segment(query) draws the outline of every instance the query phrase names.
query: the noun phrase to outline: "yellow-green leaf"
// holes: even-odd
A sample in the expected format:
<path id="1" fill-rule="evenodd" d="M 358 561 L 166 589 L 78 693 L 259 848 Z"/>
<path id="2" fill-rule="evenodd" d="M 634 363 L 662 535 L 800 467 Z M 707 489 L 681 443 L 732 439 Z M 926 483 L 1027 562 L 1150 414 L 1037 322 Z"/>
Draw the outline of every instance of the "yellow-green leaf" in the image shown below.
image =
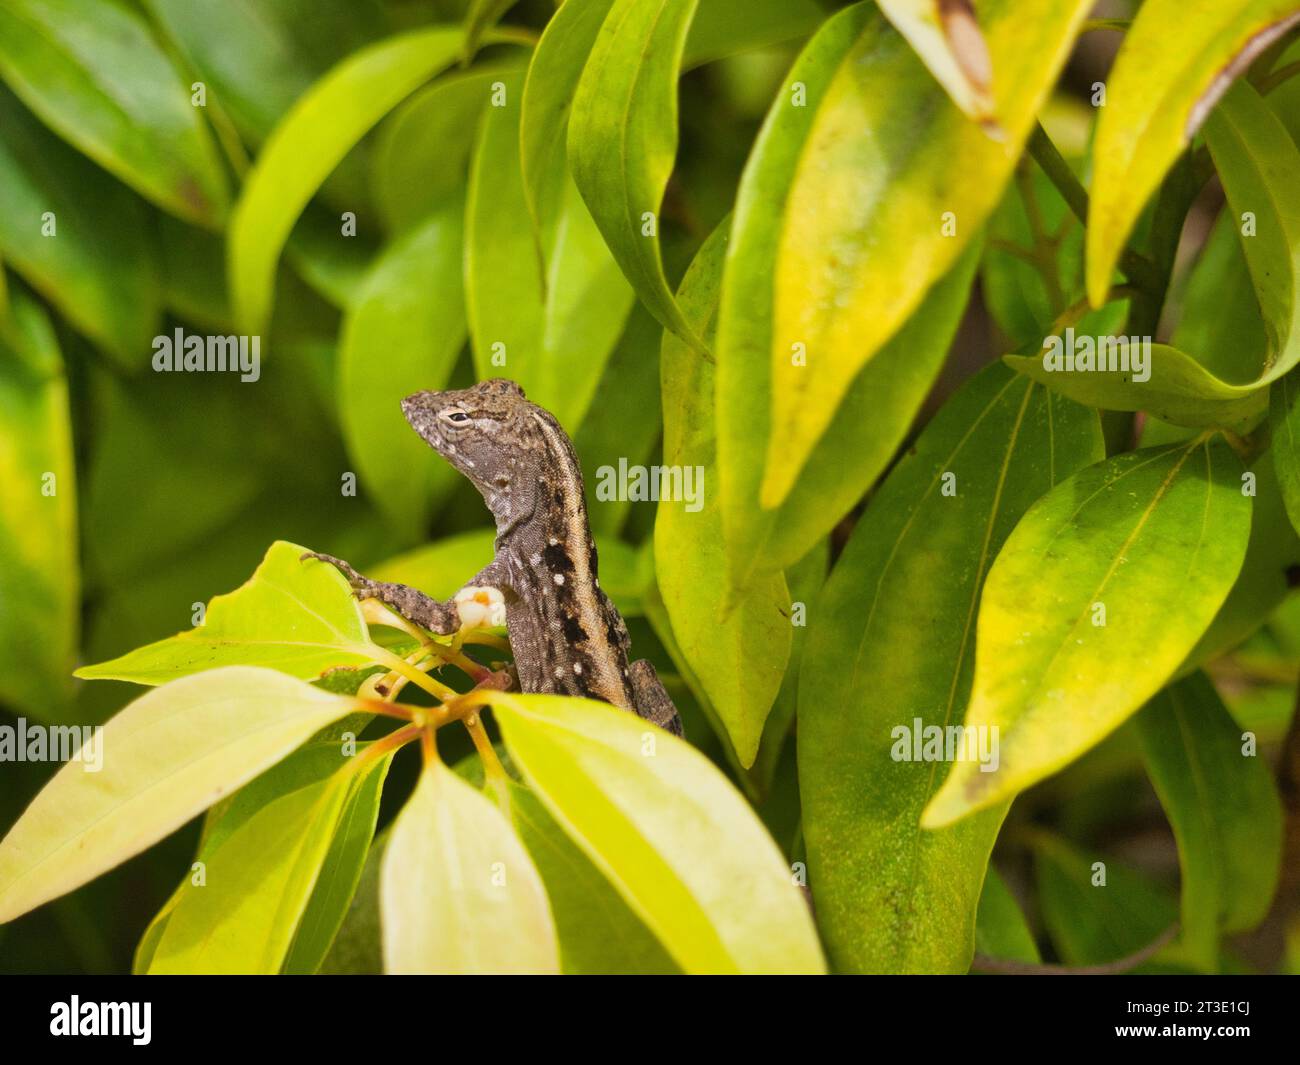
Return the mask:
<path id="1" fill-rule="evenodd" d="M 125 680 L 143 684 L 157 684 L 224 665 L 254 665 L 268 667 L 303 678 L 313 678 L 333 667 L 363 665 L 377 660 L 384 652 L 370 642 L 366 623 L 345 578 L 332 566 L 315 560 L 300 560 L 305 548 L 283 541 L 274 543 L 249 581 L 233 592 L 213 598 L 199 627 L 136 649 L 116 659 L 79 669 L 75 675 L 83 678 Z"/>
<path id="2" fill-rule="evenodd" d="M 613 255 L 642 302 L 659 321 L 700 352 L 705 347 L 682 317 L 665 278 L 659 245 L 660 208 L 677 150 L 677 83 L 685 40 L 698 0 L 616 0 L 600 30 L 574 94 L 568 130 L 568 157 L 573 177 Z"/>
<path id="3" fill-rule="evenodd" d="M 708 759 L 689 745 L 626 712 L 586 700 L 552 696 L 498 694 L 492 703 L 510 754 L 548 810 L 606 876 L 684 970 L 693 973 L 806 973 L 822 971 L 824 964 L 809 910 L 778 850 L 744 799 Z"/>
<path id="4" fill-rule="evenodd" d="M 726 556 L 719 496 L 713 489 L 717 479 L 713 364 L 701 358 L 675 334 L 664 332 L 660 364 L 664 419 L 663 462 L 682 471 L 683 498 L 661 498 L 654 529 L 656 578 L 680 649 L 722 722 L 742 767 L 753 765 L 767 716 L 781 685 L 792 642 L 789 592 L 781 570 L 767 570 L 752 577 L 735 595 L 724 617 Z M 697 335 L 708 338 L 716 310 L 726 244 L 725 222 L 701 249 L 683 281 L 677 299 L 685 320 Z"/>
<path id="5" fill-rule="evenodd" d="M 0 922 L 7 921 L 81 885 L 152 845 L 295 749 L 323 726 L 359 708 L 357 700 L 329 693 L 275 671 L 238 666 L 180 679 L 145 694 L 116 715 L 83 751 L 81 759 L 68 762 L 39 793 L 0 844 Z"/>
<path id="6" fill-rule="evenodd" d="M 262 333 L 270 315 L 277 261 L 295 222 L 323 181 L 353 146 L 396 104 L 457 57 L 462 39 L 456 27 L 432 27 L 402 34 L 360 50 L 337 65 L 302 95 L 273 131 L 248 176 L 230 224 L 228 277 L 236 316 L 249 333 Z"/>
<path id="7" fill-rule="evenodd" d="M 967 0 L 879 0 L 880 10 L 903 35 L 959 108 L 973 119 L 990 123 L 994 118 L 994 103 L 991 88 L 994 73 L 991 69 L 987 45 L 982 36 L 973 5 Z"/>
<path id="8" fill-rule="evenodd" d="M 311 902 L 350 800 L 376 774 L 381 781 L 391 755 L 352 771 L 335 740 L 298 753 L 314 760 L 320 779 L 276 797 L 271 797 L 212 848 L 201 852 L 203 883 L 188 882 L 167 913 L 166 922 L 147 970 L 154 974 L 275 974 L 281 970 Z M 358 857 L 363 861 L 368 835 Z M 351 872 L 359 876 L 360 863 Z"/>
<path id="9" fill-rule="evenodd" d="M 507 973 L 554 973 L 559 971 L 558 947 L 546 893 L 536 869 L 505 815 L 492 801 L 435 759 L 426 765 L 413 794 L 393 825 L 384 853 L 381 884 L 381 899 L 385 970 L 390 973 L 484 974 Z"/>
<path id="10" fill-rule="evenodd" d="M 1178 668 L 1223 604 L 1242 566 L 1251 522 L 1251 500 L 1243 493 L 1242 464 L 1222 438 L 1203 435 L 1190 442 L 1122 454 L 1085 469 L 1054 489 L 1028 512 L 1007 541 L 988 576 L 979 609 L 973 691 L 964 722 L 966 729 L 997 730 L 999 756 L 995 771 L 985 771 L 974 761 L 957 761 L 924 813 L 923 826 L 940 827 L 1008 798 L 1070 762 L 1110 733 L 1155 694 Z"/>
<path id="11" fill-rule="evenodd" d="M 1087 290 L 1094 306 L 1101 306 L 1123 247 L 1145 203 L 1221 97 L 1250 61 L 1300 17 L 1295 0 L 1146 0 L 1128 31 L 1106 83 L 1106 104 L 1101 110 L 1093 152 L 1094 168 L 1087 231 Z"/>
<path id="12" fill-rule="evenodd" d="M 761 504 L 774 508 L 787 497 L 858 373 L 916 309 L 933 283 L 950 269 L 999 200 L 1040 106 L 1071 49 L 1076 28 L 1090 5 L 1082 0 L 994 0 L 979 7 L 995 78 L 993 98 L 1005 139 L 993 140 L 955 106 L 905 41 L 869 2 L 855 5 L 828 19 L 800 56 L 773 105 L 741 179 L 718 338 L 718 359 L 749 367 L 764 361 L 771 366 L 771 403 Z"/>
<path id="13" fill-rule="evenodd" d="M 0 309 L 0 559 L 0 700 L 37 718 L 56 718 L 71 694 L 70 675 L 77 646 L 80 610 L 77 535 L 77 491 L 67 385 L 61 353 L 51 324 L 38 304 L 16 289 L 6 309 Z"/>
<path id="14" fill-rule="evenodd" d="M 401 411 L 400 401 L 412 392 L 445 388 L 467 333 L 462 282 L 464 200 L 455 195 L 387 248 L 366 277 L 345 316 L 338 358 L 338 417 L 363 490 L 411 541 L 422 537 L 438 495 L 455 485 L 455 471 L 412 431 Z"/>

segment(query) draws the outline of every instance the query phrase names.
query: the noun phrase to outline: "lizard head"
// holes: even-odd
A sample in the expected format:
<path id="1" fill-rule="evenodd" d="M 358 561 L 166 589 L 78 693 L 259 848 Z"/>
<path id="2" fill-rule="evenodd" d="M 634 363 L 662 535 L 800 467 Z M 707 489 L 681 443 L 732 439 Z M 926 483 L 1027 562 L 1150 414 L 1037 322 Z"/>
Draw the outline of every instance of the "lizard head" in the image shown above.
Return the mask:
<path id="1" fill-rule="evenodd" d="M 475 484 L 495 513 L 509 495 L 510 486 L 535 472 L 524 467 L 535 457 L 535 450 L 520 445 L 531 439 L 534 430 L 530 412 L 537 409 L 527 401 L 521 388 L 511 380 L 491 379 L 466 389 L 416 392 L 401 401 L 402 412 L 413 429 L 435 450 Z"/>

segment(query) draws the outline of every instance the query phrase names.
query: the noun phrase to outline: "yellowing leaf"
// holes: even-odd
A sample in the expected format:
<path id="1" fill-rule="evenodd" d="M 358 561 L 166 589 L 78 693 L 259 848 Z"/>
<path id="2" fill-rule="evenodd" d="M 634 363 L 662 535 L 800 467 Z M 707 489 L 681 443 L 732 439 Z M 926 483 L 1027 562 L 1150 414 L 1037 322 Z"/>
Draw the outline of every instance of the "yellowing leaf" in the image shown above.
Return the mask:
<path id="1" fill-rule="evenodd" d="M 825 967 L 810 914 L 779 851 L 743 798 L 705 757 L 689 745 L 626 712 L 590 701 L 563 697 L 499 694 L 492 705 L 510 754 L 548 810 L 606 876 L 684 970 L 693 973 L 811 973 Z"/>
<path id="2" fill-rule="evenodd" d="M 1035 117 L 1072 46 L 1075 31 L 1090 5 L 1082 0 L 993 0 L 980 5 L 980 19 L 992 63 L 995 106 L 1006 139 L 993 140 L 954 105 L 904 40 L 870 3 L 856 4 L 829 19 L 804 50 L 770 110 L 741 181 L 717 341 L 719 362 L 770 365 L 772 395 L 761 504 L 773 508 L 785 500 L 860 370 L 899 329 L 937 279 L 950 269 L 999 200 Z"/>
<path id="3" fill-rule="evenodd" d="M 1149 699 L 1171 677 L 1213 619 L 1241 569 L 1250 527 L 1251 499 L 1242 493 L 1241 464 L 1223 439 L 1201 436 L 1188 443 L 1124 453 L 1086 469 L 1057 487 L 1028 512 L 1007 541 L 988 576 L 980 605 L 973 691 L 964 722 L 967 729 L 997 730 L 998 758 L 993 772 L 973 760 L 957 761 L 921 820 L 925 827 L 939 827 L 1012 796 L 1070 762 L 1105 737 Z"/>
<path id="4" fill-rule="evenodd" d="M 1218 100 L 1252 59 L 1299 18 L 1294 0 L 1146 0 L 1126 35 L 1106 84 L 1106 102 L 1100 113 L 1093 152 L 1094 168 L 1087 229 L 1087 290 L 1094 307 L 1103 304 L 1116 262 L 1142 208 Z"/>
<path id="5" fill-rule="evenodd" d="M 880 0 L 880 9 L 895 27 L 908 41 L 957 106 L 970 117 L 980 121 L 990 121 L 995 117 L 991 85 L 993 77 L 987 47 L 980 31 L 975 9 L 968 0 Z"/>
<path id="6" fill-rule="evenodd" d="M 249 581 L 233 592 L 212 598 L 201 626 L 140 648 L 113 660 L 81 668 L 75 675 L 88 679 L 114 679 L 152 685 L 224 665 L 253 665 L 269 667 L 301 678 L 313 678 L 334 667 L 363 665 L 377 660 L 384 652 L 370 642 L 367 625 L 345 579 L 332 565 L 301 557 L 306 548 L 277 540 Z"/>
<path id="7" fill-rule="evenodd" d="M 238 666 L 180 679 L 143 695 L 115 716 L 94 740 L 103 762 L 98 770 L 86 771 L 89 758 L 68 762 L 40 792 L 0 844 L 0 922 L 7 921 L 77 887 L 152 845 L 289 753 L 325 725 L 359 708 L 356 700 L 322 691 L 276 671 Z"/>
<path id="8" fill-rule="evenodd" d="M 507 973 L 558 973 L 559 959 L 554 927 L 544 887 L 528 855 L 505 816 L 494 803 L 439 762 L 427 764 L 412 796 L 391 829 L 383 859 L 381 893 L 385 971 L 398 974 L 429 973 L 460 975 Z"/>

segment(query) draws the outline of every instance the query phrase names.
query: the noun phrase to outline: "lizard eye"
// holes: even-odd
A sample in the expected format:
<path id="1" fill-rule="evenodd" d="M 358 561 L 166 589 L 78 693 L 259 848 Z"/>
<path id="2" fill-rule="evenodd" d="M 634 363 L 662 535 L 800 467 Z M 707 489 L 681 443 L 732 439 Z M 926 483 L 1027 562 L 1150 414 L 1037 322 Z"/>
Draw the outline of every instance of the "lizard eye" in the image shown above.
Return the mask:
<path id="1" fill-rule="evenodd" d="M 453 410 L 444 413 L 443 417 L 448 421 L 458 424 L 465 424 L 472 420 L 469 415 L 462 411 L 458 410 Z"/>

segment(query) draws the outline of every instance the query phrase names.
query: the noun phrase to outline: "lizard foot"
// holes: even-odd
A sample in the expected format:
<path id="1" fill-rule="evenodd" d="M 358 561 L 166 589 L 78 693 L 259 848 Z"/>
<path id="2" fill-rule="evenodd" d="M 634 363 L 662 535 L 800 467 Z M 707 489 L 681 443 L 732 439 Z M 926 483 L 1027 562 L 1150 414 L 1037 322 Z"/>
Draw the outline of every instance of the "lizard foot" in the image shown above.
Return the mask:
<path id="1" fill-rule="evenodd" d="M 300 559 L 312 558 L 334 565 L 349 581 L 354 596 L 360 600 L 375 599 L 385 604 L 407 620 L 429 631 L 442 635 L 453 635 L 462 625 L 456 604 L 449 602 L 440 602 L 411 587 L 391 582 L 375 581 L 364 577 L 344 561 L 323 553 L 307 552 Z"/>

